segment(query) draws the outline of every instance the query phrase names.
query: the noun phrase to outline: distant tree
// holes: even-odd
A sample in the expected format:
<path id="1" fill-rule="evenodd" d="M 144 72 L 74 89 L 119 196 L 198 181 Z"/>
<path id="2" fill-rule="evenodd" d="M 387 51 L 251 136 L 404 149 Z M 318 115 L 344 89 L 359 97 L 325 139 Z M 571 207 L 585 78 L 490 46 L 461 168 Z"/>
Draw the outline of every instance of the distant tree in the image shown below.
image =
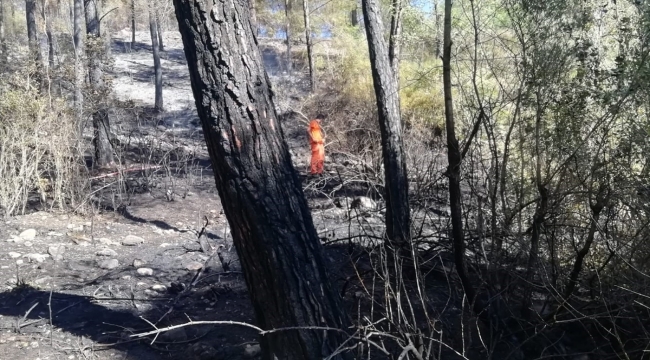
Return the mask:
<path id="1" fill-rule="evenodd" d="M 160 55 L 159 37 L 156 10 L 152 7 L 156 6 L 152 3 L 149 7 L 149 20 L 150 32 L 152 43 L 152 49 L 154 65 L 155 81 L 155 102 L 154 109 L 158 112 L 163 111 L 163 96 L 162 71 Z"/>
<path id="2" fill-rule="evenodd" d="M 136 36 L 136 0 L 131 0 L 131 48 L 135 48 Z"/>
<path id="3" fill-rule="evenodd" d="M 113 151 L 111 141 L 111 135 L 108 109 L 106 104 L 104 83 L 103 79 L 102 58 L 103 47 L 101 43 L 101 38 L 98 3 L 97 0 L 86 0 L 85 5 L 86 32 L 87 34 L 86 53 L 88 58 L 89 76 L 89 84 L 92 92 L 94 103 L 94 108 L 92 116 L 94 133 L 93 140 L 95 165 L 99 167 L 109 166 L 113 164 Z"/>
<path id="4" fill-rule="evenodd" d="M 39 48 L 37 27 L 36 20 L 36 0 L 25 0 L 26 8 L 26 19 L 28 39 L 28 45 L 31 58 L 36 61 L 40 61 L 40 52 Z"/>
<path id="5" fill-rule="evenodd" d="M 285 18 L 286 23 L 285 27 L 286 39 L 286 68 L 288 73 L 291 74 L 292 70 L 291 44 L 291 24 L 292 4 L 292 0 L 285 0 L 285 12 L 286 20 Z"/>
<path id="6" fill-rule="evenodd" d="M 308 56 L 309 71 L 310 87 L 311 91 L 314 91 L 316 86 L 313 52 L 313 48 L 311 32 L 310 20 L 310 16 L 308 0 L 303 0 L 303 9 L 305 32 L 306 44 Z"/>
<path id="7" fill-rule="evenodd" d="M 7 48 L 5 34 L 5 28 L 4 5 L 4 0 L 0 0 L 0 63 L 4 64 L 7 60 Z"/>
<path id="8" fill-rule="evenodd" d="M 258 325 L 265 330 L 293 327 L 321 326 L 344 330 L 349 324 L 338 295 L 328 277 L 322 250 L 298 176 L 292 164 L 291 158 L 273 102 L 270 82 L 264 68 L 249 16 L 249 5 L 245 2 L 223 2 L 184 0 L 173 0 L 182 37 L 197 110 L 202 123 L 218 191 L 228 220 L 255 311 Z M 333 352 L 344 340 L 340 331 L 304 330 L 276 331 L 261 337 L 263 359 L 323 359 Z M 343 359 L 340 353 L 332 359 Z"/>
<path id="9" fill-rule="evenodd" d="M 402 141 L 402 129 L 397 79 L 392 69 L 389 54 L 384 36 L 384 30 L 378 3 L 376 0 L 362 0 L 362 7 L 367 37 L 373 81 L 378 111 L 379 123 L 382 142 L 382 154 L 384 166 L 387 205 L 386 216 L 387 235 L 390 242 L 400 246 L 405 245 L 410 239 L 410 212 L 408 190 L 408 181 L 405 158 Z"/>
<path id="10" fill-rule="evenodd" d="M 84 28 L 83 18 L 85 13 L 84 4 L 84 0 L 74 0 L 73 13 L 73 35 L 74 53 L 75 57 L 74 62 L 74 73 L 75 78 L 74 89 L 74 98 L 75 118 L 77 123 L 80 127 L 83 126 L 83 94 L 82 89 L 84 82 L 84 67 L 83 60 L 85 52 L 84 45 Z"/>

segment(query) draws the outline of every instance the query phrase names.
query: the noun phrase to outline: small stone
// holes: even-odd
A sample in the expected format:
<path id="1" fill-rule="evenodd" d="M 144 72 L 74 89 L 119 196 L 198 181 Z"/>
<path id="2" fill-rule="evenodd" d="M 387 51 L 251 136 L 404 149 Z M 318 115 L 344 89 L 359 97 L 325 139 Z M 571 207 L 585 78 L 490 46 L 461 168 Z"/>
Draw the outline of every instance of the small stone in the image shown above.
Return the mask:
<path id="1" fill-rule="evenodd" d="M 158 246 L 164 248 L 171 246 L 171 244 L 167 243 L 163 243 Z"/>
<path id="2" fill-rule="evenodd" d="M 114 242 L 107 238 L 100 238 L 97 240 L 100 244 L 105 245 L 113 245 L 114 243 Z"/>
<path id="3" fill-rule="evenodd" d="M 133 262 L 133 267 L 138 268 L 139 268 L 143 267 L 146 263 L 146 261 L 141 259 L 135 259 Z"/>
<path id="4" fill-rule="evenodd" d="M 139 275 L 144 276 L 152 276 L 153 274 L 153 270 L 150 268 L 146 268 L 142 267 L 144 268 L 138 268 L 136 271 Z"/>
<path id="5" fill-rule="evenodd" d="M 50 276 L 47 276 L 34 280 L 34 283 L 38 285 L 45 283 L 52 279 L 52 277 Z"/>
<path id="6" fill-rule="evenodd" d="M 16 264 L 19 265 L 21 265 L 25 262 L 21 259 L 17 259 L 19 260 L 16 260 Z"/>
<path id="7" fill-rule="evenodd" d="M 34 240 L 37 234 L 36 230 L 34 229 L 28 229 L 24 231 L 18 236 L 23 240 Z"/>
<path id="8" fill-rule="evenodd" d="M 147 295 L 154 295 L 157 293 L 149 289 L 145 289 L 144 292 Z"/>
<path id="9" fill-rule="evenodd" d="M 109 270 L 117 268 L 119 265 L 119 261 L 116 259 L 111 259 L 107 260 L 104 260 L 98 263 L 98 265 L 100 268 Z"/>
<path id="10" fill-rule="evenodd" d="M 129 246 L 135 246 L 144 243 L 145 240 L 142 238 L 137 236 L 131 235 L 127 235 L 125 239 L 122 241 L 122 245 Z"/>
<path id="11" fill-rule="evenodd" d="M 185 269 L 191 271 L 197 271 L 203 268 L 203 264 L 199 262 L 193 261 L 192 262 L 186 263 L 184 266 Z"/>
<path id="12" fill-rule="evenodd" d="M 140 287 L 144 287 L 147 286 L 147 283 L 143 282 L 138 282 L 137 281 L 136 286 Z"/>
<path id="13" fill-rule="evenodd" d="M 109 248 L 104 248 L 96 252 L 97 257 L 98 256 L 115 257 L 117 256 L 117 252 L 116 251 Z"/>
<path id="14" fill-rule="evenodd" d="M 12 258 L 18 258 L 22 256 L 20 253 L 14 252 L 9 252 L 8 255 Z"/>
<path id="15" fill-rule="evenodd" d="M 129 280 L 131 279 L 131 275 L 125 275 L 120 278 L 124 280 Z"/>
<path id="16" fill-rule="evenodd" d="M 63 253 L 64 255 L 66 249 L 65 245 L 52 245 L 48 247 L 48 253 L 55 261 L 59 261 L 63 259 Z"/>
<path id="17" fill-rule="evenodd" d="M 245 348 L 245 352 L 244 353 L 245 357 L 250 358 L 252 358 L 258 356 L 261 352 L 261 348 L 259 344 L 252 345 L 248 344 L 247 344 Z"/>
<path id="18" fill-rule="evenodd" d="M 152 286 L 151 289 L 158 292 L 165 292 L 167 290 L 166 286 L 160 284 L 156 284 Z"/>
<path id="19" fill-rule="evenodd" d="M 33 246 L 33 243 L 30 241 L 25 241 L 24 244 L 24 246 L 29 247 Z"/>
<path id="20" fill-rule="evenodd" d="M 48 254 L 42 254 L 32 253 L 24 256 L 26 258 L 31 262 L 35 262 L 40 263 L 44 262 L 45 260 L 46 259 L 50 257 Z"/>

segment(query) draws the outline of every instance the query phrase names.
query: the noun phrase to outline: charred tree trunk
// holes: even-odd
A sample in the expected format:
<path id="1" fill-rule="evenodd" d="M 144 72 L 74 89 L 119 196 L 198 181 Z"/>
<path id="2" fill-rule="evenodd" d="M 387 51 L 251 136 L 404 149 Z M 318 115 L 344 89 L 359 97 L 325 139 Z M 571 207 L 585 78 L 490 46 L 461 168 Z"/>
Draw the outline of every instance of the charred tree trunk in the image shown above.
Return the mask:
<path id="1" fill-rule="evenodd" d="M 378 2 L 374 0 L 362 0 L 362 8 L 365 22 L 375 94 L 377 103 L 380 129 L 382 141 L 382 153 L 384 165 L 387 204 L 386 221 L 388 239 L 394 245 L 402 246 L 410 241 L 410 215 L 406 164 L 403 151 L 400 109 L 396 78 L 391 67 L 385 41 L 383 35 L 383 26 Z"/>
<path id="2" fill-rule="evenodd" d="M 51 72 L 55 65 L 54 55 L 55 57 L 54 40 L 52 26 L 52 20 L 51 18 L 53 14 L 53 7 L 44 2 L 43 7 L 43 17 L 45 21 L 47 41 L 48 41 L 48 65 Z"/>
<path id="3" fill-rule="evenodd" d="M 322 250 L 299 179 L 293 165 L 273 103 L 270 81 L 265 71 L 249 17 L 249 5 L 245 2 L 221 2 L 186 0 L 173 0 L 187 59 L 196 106 L 203 128 L 215 176 L 216 185 L 232 232 L 259 325 L 264 330 L 300 326 L 324 326 L 343 329 L 350 323 L 343 311 L 339 296 L 329 281 Z M 343 341 L 340 331 L 300 330 L 269 333 L 261 337 L 264 359 L 323 359 Z"/>
<path id="4" fill-rule="evenodd" d="M 389 37 L 389 59 L 391 68 L 396 79 L 397 88 L 399 89 L 399 72 L 400 42 L 402 27 L 402 23 L 401 19 L 402 13 L 402 0 L 392 0 L 391 7 L 391 25 Z"/>
<path id="5" fill-rule="evenodd" d="M 156 112 L 163 112 L 163 105 L 162 72 L 160 56 L 158 25 L 156 19 L 156 10 L 150 7 L 149 14 L 150 33 L 152 42 L 152 48 L 155 77 L 155 103 L 154 108 Z"/>
<path id="6" fill-rule="evenodd" d="M 310 87 L 311 91 L 314 91 L 316 86 L 315 79 L 315 74 L 313 53 L 313 49 L 311 33 L 310 20 L 310 16 L 309 9 L 308 0 L 303 0 L 303 6 L 304 20 L 305 30 L 306 44 L 308 56 L 309 69 Z"/>
<path id="7" fill-rule="evenodd" d="M 83 111 L 83 96 L 82 89 L 84 82 L 84 71 L 83 58 L 85 53 L 84 44 L 84 24 L 83 19 L 85 11 L 84 8 L 84 0 L 74 0 L 73 13 L 73 36 L 75 60 L 74 69 L 75 77 L 74 96 L 75 119 L 80 130 L 80 136 L 84 126 Z"/>
<path id="8" fill-rule="evenodd" d="M 92 114 L 94 134 L 93 138 L 95 166 L 102 167 L 112 166 L 113 162 L 113 151 L 110 139 L 110 127 L 106 97 L 103 79 L 102 59 L 104 48 L 101 39 L 100 25 L 98 15 L 99 12 L 98 7 L 97 0 L 86 0 L 85 5 L 86 30 L 87 34 L 86 53 L 88 58 L 89 76 L 89 82 L 93 97 L 92 104 L 94 110 Z"/>
<path id="9" fill-rule="evenodd" d="M 135 49 L 136 37 L 136 0 L 132 0 L 131 3 L 131 49 Z"/>
<path id="10" fill-rule="evenodd" d="M 350 18 L 351 26 L 354 27 L 358 26 L 359 25 L 358 16 L 358 8 L 356 7 L 350 11 Z"/>
<path id="11" fill-rule="evenodd" d="M 0 0 L 0 63 L 4 65 L 7 61 L 8 54 L 7 53 L 7 47 L 5 35 L 5 29 L 4 6 L 4 1 Z"/>
<path id="12" fill-rule="evenodd" d="M 476 302 L 476 292 L 470 281 L 465 257 L 466 245 L 464 240 L 461 202 L 462 198 L 460 183 L 460 174 L 462 158 L 462 153 L 455 132 L 455 126 L 451 82 L 451 14 L 452 0 L 445 0 L 445 6 L 443 48 L 443 80 L 446 128 L 448 151 L 448 168 L 446 174 L 449 179 L 450 206 L 452 225 L 452 240 L 454 252 L 454 259 L 458 275 L 469 303 L 473 305 L 476 314 L 481 311 Z"/>
<path id="13" fill-rule="evenodd" d="M 544 155 L 541 148 L 542 125 L 542 111 L 543 113 L 541 89 L 537 89 L 536 96 L 537 111 L 536 112 L 535 135 L 535 155 L 536 159 L 535 168 L 535 182 L 539 195 L 539 200 L 537 204 L 535 213 L 533 217 L 529 256 L 525 278 L 526 282 L 522 302 L 521 314 L 524 319 L 529 319 L 531 314 L 533 283 L 535 276 L 539 253 L 539 247 L 541 235 L 545 221 L 548 206 L 549 196 L 549 191 L 542 177 L 542 169 L 544 161 Z"/>
<path id="14" fill-rule="evenodd" d="M 36 64 L 37 71 L 36 76 L 38 79 L 39 83 L 41 83 L 42 79 L 40 72 L 42 62 L 42 58 L 40 50 L 37 28 L 36 21 L 36 0 L 26 0 L 26 18 L 28 38 L 28 44 L 30 55 L 30 57 Z"/>
<path id="15" fill-rule="evenodd" d="M 285 0 L 285 11 L 286 23 L 285 28 L 287 45 L 286 46 L 286 65 L 287 73 L 290 74 L 292 73 L 292 68 L 291 45 L 291 18 L 292 4 L 291 0 Z"/>

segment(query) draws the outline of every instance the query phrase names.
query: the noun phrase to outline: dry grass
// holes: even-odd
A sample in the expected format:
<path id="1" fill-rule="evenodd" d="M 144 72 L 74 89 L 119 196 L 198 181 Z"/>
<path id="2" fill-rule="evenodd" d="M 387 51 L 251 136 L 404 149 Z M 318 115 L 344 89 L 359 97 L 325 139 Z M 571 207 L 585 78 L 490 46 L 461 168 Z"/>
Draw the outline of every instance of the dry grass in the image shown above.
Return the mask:
<path id="1" fill-rule="evenodd" d="M 63 100 L 46 95 L 41 94 L 30 80 L 29 71 L 20 71 L 4 76 L 0 90 L 0 180 L 0 210 L 6 216 L 25 212 L 30 204 L 40 202 L 46 207 L 64 209 L 75 205 L 87 186 L 81 146 L 77 128 Z"/>

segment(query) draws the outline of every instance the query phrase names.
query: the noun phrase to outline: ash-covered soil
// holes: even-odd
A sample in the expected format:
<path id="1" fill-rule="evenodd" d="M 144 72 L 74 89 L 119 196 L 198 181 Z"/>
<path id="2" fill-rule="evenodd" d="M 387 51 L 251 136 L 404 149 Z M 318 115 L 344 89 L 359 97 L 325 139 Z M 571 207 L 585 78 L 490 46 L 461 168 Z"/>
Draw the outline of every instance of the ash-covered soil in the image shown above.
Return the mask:
<path id="1" fill-rule="evenodd" d="M 66 214 L 44 209 L 0 221 L 0 359 L 242 359 L 260 357 L 255 330 L 239 325 L 211 325 L 189 326 L 142 339 L 131 336 L 154 329 L 196 321 L 222 320 L 255 324 L 255 320 L 228 227 L 215 187 L 200 125 L 197 118 L 179 33 L 166 32 L 163 66 L 165 114 L 152 114 L 154 93 L 152 57 L 148 32 L 139 32 L 136 46 L 131 48 L 129 31 L 122 31 L 114 36 L 112 51 L 115 60 L 112 71 L 114 94 L 121 106 L 114 110 L 113 127 L 126 171 L 122 174 L 94 173 L 93 194 L 86 199 L 85 214 Z M 371 273 L 363 254 L 349 242 L 364 233 L 366 241 L 381 237 L 383 230 L 382 204 L 357 175 L 362 165 L 340 156 L 327 156 L 327 175 L 317 178 L 307 177 L 309 150 L 304 119 L 292 114 L 281 117 L 285 136 L 290 146 L 296 168 L 301 174 L 319 235 L 327 245 L 326 252 L 332 264 L 332 277 L 346 299 L 351 315 L 355 316 L 363 292 L 356 279 Z M 263 57 L 274 86 L 278 111 L 282 115 L 292 108 L 298 109 L 306 95 L 307 83 L 300 69 L 289 75 L 283 70 L 281 44 L 263 40 Z M 450 288 L 441 285 L 437 290 L 443 303 Z M 354 272 L 352 263 L 363 272 Z"/>

